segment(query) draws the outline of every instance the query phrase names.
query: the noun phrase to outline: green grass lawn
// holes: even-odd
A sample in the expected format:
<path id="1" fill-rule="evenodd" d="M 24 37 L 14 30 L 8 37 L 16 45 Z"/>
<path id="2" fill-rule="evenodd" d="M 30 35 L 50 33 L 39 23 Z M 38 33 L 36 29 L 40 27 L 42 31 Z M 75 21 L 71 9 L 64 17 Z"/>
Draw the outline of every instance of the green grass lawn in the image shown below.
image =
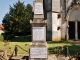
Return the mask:
<path id="1" fill-rule="evenodd" d="M 7 50 L 8 54 L 12 54 L 14 50 L 15 45 L 19 45 L 21 48 L 18 47 L 18 53 L 21 54 L 25 53 L 25 54 L 28 53 L 28 50 L 29 50 L 29 44 L 30 44 L 30 42 L 9 42 L 9 43 L 0 42 L 0 50 Z M 23 48 L 24 50 L 20 49 Z M 23 51 L 26 50 L 26 51 Z M 27 51 L 27 52 L 26 52 Z"/>
<path id="2" fill-rule="evenodd" d="M 25 53 L 25 54 L 28 54 L 29 51 L 29 45 L 31 43 L 31 36 L 25 36 L 25 37 L 24 36 L 16 36 L 14 39 L 9 40 L 9 42 L 0 41 L 0 50 L 7 50 L 8 54 L 12 54 L 14 52 L 15 45 L 21 46 L 20 47 L 18 47 L 18 52 L 19 54 L 24 54 Z M 20 48 L 20 47 L 22 47 Z M 26 51 L 28 51 L 26 52 Z M 21 48 L 22 48 L 22 49 Z"/>
<path id="3" fill-rule="evenodd" d="M 69 50 L 70 55 L 74 55 L 77 54 L 78 51 L 80 51 L 80 46 L 76 46 L 72 43 L 66 41 L 60 42 L 54 42 L 50 41 L 50 43 L 48 40 L 47 44 L 48 42 L 48 48 L 49 54 L 51 54 L 55 53 L 55 49 L 56 47 L 61 47 L 67 45 Z M 64 54 L 64 50 L 65 49 L 61 50 L 61 53 Z M 58 48 L 60 49 L 62 48 Z"/>
<path id="4" fill-rule="evenodd" d="M 23 36 L 17 37 L 11 40 L 10 40 L 10 42 L 7 42 L 5 43 L 5 42 L 0 42 L 0 50 L 7 50 L 8 54 L 12 54 L 14 50 L 15 45 L 19 45 L 20 47 L 18 47 L 18 54 L 28 54 L 29 51 L 29 46 L 31 42 L 31 37 L 30 36 L 26 36 L 25 38 Z M 47 41 L 48 44 L 48 52 L 49 52 L 49 54 L 54 54 L 55 53 L 55 47 L 60 47 L 60 46 L 64 46 L 67 45 L 69 47 L 69 51 L 71 55 L 76 54 L 78 51 L 80 51 L 80 46 L 76 46 L 73 44 L 66 41 L 63 41 L 63 42 L 52 42 L 52 41 Z M 64 53 L 64 50 L 62 50 L 62 53 Z M 23 48 L 22 50 L 21 48 Z M 20 47 L 21 47 L 21 48 Z M 26 50 L 26 51 L 25 51 Z M 26 52 L 27 51 L 27 52 Z"/>

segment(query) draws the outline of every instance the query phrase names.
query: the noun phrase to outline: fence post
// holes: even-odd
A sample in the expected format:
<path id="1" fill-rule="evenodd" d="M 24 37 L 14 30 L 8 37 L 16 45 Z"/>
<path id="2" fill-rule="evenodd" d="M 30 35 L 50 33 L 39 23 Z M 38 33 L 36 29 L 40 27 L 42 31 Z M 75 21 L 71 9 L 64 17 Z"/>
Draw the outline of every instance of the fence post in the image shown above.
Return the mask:
<path id="1" fill-rule="evenodd" d="M 65 56 L 68 57 L 69 55 L 69 50 L 67 44 L 65 47 Z"/>
<path id="2" fill-rule="evenodd" d="M 17 53 L 18 49 L 17 45 L 15 45 L 15 56 L 17 56 Z"/>
<path id="3" fill-rule="evenodd" d="M 77 59 L 80 60 L 80 52 L 78 52 L 77 55 Z"/>

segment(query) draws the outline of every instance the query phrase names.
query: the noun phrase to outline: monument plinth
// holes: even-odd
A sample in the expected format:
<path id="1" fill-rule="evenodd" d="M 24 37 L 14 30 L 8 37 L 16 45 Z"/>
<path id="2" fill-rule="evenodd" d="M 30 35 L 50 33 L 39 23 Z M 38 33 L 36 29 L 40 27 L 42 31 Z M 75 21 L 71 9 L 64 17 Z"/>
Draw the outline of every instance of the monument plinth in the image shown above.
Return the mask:
<path id="1" fill-rule="evenodd" d="M 43 1 L 41 0 L 35 0 L 34 5 L 34 13 L 33 20 L 30 20 L 30 22 L 32 26 L 32 43 L 30 45 L 29 60 L 48 60 L 48 47 L 46 41 L 46 25 L 47 23 L 45 19 L 44 21 L 44 17 L 43 6 Z"/>

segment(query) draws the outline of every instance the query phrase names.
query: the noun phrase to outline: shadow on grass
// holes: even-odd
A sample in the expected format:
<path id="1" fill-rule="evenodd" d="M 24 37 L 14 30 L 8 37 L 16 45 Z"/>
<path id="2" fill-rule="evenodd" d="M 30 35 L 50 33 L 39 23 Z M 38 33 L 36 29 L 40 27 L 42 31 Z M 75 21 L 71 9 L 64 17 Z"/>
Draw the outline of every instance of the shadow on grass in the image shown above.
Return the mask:
<path id="1" fill-rule="evenodd" d="M 55 52 L 54 53 L 54 48 L 50 47 L 49 49 L 48 47 L 49 54 L 54 54 Z"/>
<path id="2" fill-rule="evenodd" d="M 56 41 L 47 41 L 47 43 L 48 43 L 50 47 L 48 48 L 49 54 L 56 54 L 56 49 L 54 48 L 58 47 L 61 47 L 67 45 L 69 50 L 69 54 L 72 55 L 76 55 L 78 51 L 79 53 L 80 50 L 80 46 L 76 46 L 76 45 L 70 42 L 66 41 L 54 42 Z M 63 54 L 64 56 L 65 52 L 65 48 L 62 49 L 64 50 L 61 50 L 60 54 Z M 57 48 L 60 50 L 62 48 Z"/>
<path id="3" fill-rule="evenodd" d="M 80 50 L 80 46 L 69 46 L 69 51 L 70 55 L 76 55 L 78 51 L 79 53 Z"/>
<path id="4" fill-rule="evenodd" d="M 10 40 L 10 42 L 31 42 L 31 36 L 30 35 L 28 36 L 23 37 L 25 36 L 17 36 L 13 39 Z"/>
<path id="5" fill-rule="evenodd" d="M 71 55 L 77 55 L 77 51 L 78 53 L 80 50 L 80 46 L 76 46 L 75 45 L 71 46 L 68 46 L 70 56 Z M 49 49 L 48 47 L 49 54 L 57 54 L 55 50 L 56 47 L 50 47 Z M 61 50 L 60 54 L 63 54 L 64 56 L 65 52 L 65 48 L 62 50 Z M 60 50 L 60 49 L 59 48 L 59 50 Z"/>

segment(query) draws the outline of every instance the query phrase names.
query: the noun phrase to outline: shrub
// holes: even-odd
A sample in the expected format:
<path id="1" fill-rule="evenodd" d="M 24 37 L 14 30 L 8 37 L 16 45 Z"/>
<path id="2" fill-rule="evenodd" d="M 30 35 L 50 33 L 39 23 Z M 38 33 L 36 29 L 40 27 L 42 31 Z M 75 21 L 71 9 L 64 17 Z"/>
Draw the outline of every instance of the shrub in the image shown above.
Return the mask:
<path id="1" fill-rule="evenodd" d="M 9 40 L 15 38 L 15 34 L 8 34 L 4 33 L 2 34 L 4 38 L 4 40 Z"/>
<path id="2" fill-rule="evenodd" d="M 0 41 L 3 41 L 4 39 L 3 35 L 0 35 Z"/>
<path id="3" fill-rule="evenodd" d="M 15 34 L 11 34 L 7 36 L 7 39 L 11 39 L 15 38 Z"/>

